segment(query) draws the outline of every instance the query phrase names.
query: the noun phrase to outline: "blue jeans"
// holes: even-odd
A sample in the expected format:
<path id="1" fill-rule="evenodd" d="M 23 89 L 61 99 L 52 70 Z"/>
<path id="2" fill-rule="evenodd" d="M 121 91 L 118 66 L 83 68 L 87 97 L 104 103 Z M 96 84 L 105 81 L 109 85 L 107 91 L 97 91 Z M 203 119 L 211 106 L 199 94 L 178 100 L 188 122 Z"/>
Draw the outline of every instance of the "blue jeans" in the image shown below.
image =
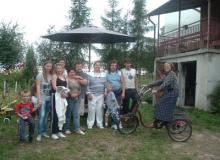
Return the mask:
<path id="1" fill-rule="evenodd" d="M 33 119 L 30 117 L 26 119 L 24 119 L 20 118 L 19 121 L 19 136 L 20 140 L 24 140 L 25 138 L 25 123 L 27 123 L 29 127 L 29 138 L 32 138 L 34 133 L 34 129 L 35 127 Z"/>
<path id="2" fill-rule="evenodd" d="M 67 97 L 68 107 L 67 105 L 66 118 L 66 123 L 64 125 L 64 130 L 66 131 L 70 129 L 70 125 L 71 113 L 73 117 L 73 121 L 74 129 L 75 131 L 79 131 L 80 129 L 79 111 L 80 105 L 80 99 L 68 98 Z"/>
<path id="3" fill-rule="evenodd" d="M 46 132 L 47 120 L 48 115 L 51 109 L 51 100 L 46 100 L 42 102 L 42 105 L 39 109 L 39 115 L 38 130 L 38 134 L 41 135 Z"/>
<path id="4" fill-rule="evenodd" d="M 119 109 L 118 108 L 114 108 L 110 114 L 111 119 L 112 121 L 112 125 L 118 124 L 119 122 Z"/>

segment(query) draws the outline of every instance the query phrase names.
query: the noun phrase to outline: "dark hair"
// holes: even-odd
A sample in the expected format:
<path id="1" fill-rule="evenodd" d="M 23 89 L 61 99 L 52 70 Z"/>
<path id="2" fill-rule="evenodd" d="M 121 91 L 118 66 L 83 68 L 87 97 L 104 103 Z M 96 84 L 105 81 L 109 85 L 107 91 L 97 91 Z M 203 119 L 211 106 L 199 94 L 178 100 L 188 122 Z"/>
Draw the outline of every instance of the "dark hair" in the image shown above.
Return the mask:
<path id="1" fill-rule="evenodd" d="M 108 65 L 108 73 L 112 72 L 111 71 L 110 68 L 112 63 L 113 64 L 117 64 L 118 66 L 118 64 L 117 60 L 113 59 L 113 61 L 112 59 Z"/>
<path id="2" fill-rule="evenodd" d="M 74 71 L 76 72 L 75 68 L 73 67 L 69 69 L 68 69 L 67 73 L 68 71 L 68 73 L 73 70 Z"/>
<path id="3" fill-rule="evenodd" d="M 98 60 L 94 62 L 93 66 L 94 66 L 98 63 L 102 63 L 100 62 L 102 61 Z"/>
<path id="4" fill-rule="evenodd" d="M 62 61 L 66 62 L 66 60 L 63 56 L 62 58 L 58 59 L 57 63 L 60 63 L 58 62 Z"/>
<path id="5" fill-rule="evenodd" d="M 83 65 L 83 62 L 80 60 L 79 60 L 75 62 L 74 66 L 81 64 Z"/>
<path id="6" fill-rule="evenodd" d="M 127 57 L 124 61 L 124 63 L 132 63 L 130 59 L 128 58 Z"/>
<path id="7" fill-rule="evenodd" d="M 31 95 L 30 91 L 26 90 L 22 90 L 20 93 L 21 96 L 25 95 L 23 94 L 27 94 Z"/>

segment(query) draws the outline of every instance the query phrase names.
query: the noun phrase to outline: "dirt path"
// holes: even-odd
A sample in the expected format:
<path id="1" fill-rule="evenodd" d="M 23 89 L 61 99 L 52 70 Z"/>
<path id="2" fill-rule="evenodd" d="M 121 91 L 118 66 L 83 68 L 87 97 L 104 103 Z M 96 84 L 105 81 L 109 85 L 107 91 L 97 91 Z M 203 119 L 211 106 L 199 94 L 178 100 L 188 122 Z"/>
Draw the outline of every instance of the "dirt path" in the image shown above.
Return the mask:
<path id="1" fill-rule="evenodd" d="M 214 133 L 210 131 L 204 131 L 198 132 L 200 131 L 194 131 L 191 138 L 187 143 L 174 143 L 172 147 L 174 148 L 172 149 L 176 149 L 189 155 L 194 155 L 196 158 L 196 160 L 220 160 L 220 133 Z"/>

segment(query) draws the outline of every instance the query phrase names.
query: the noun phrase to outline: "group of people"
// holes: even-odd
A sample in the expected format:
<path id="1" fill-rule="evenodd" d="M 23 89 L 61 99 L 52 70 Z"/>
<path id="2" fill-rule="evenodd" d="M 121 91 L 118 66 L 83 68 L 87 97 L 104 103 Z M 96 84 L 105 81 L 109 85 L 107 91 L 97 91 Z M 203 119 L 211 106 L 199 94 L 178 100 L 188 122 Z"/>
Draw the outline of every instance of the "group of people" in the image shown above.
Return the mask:
<path id="1" fill-rule="evenodd" d="M 112 128 L 117 129 L 117 118 L 119 114 L 125 114 L 132 111 L 133 107 L 136 105 L 138 97 L 137 94 L 137 84 L 136 70 L 132 68 L 132 62 L 127 58 L 124 63 L 125 67 L 119 71 L 117 60 L 112 60 L 109 64 L 107 72 L 101 72 L 101 61 L 95 61 L 93 71 L 86 73 L 83 72 L 83 65 L 81 62 L 77 62 L 74 67 L 68 70 L 68 73 L 65 69 L 65 60 L 62 59 L 54 65 L 54 69 L 52 63 L 48 61 L 43 64 L 43 71 L 36 76 L 36 82 L 34 95 L 32 97 L 32 104 L 30 101 L 30 92 L 26 91 L 21 91 L 22 102 L 18 103 L 16 107 L 16 112 L 19 117 L 19 137 L 22 142 L 25 138 L 24 133 L 24 128 L 26 121 L 29 125 L 29 141 L 33 141 L 34 126 L 34 122 L 31 117 L 31 112 L 38 110 L 39 114 L 38 127 L 38 134 L 36 140 L 41 141 L 42 137 L 49 138 L 49 135 L 46 133 L 47 129 L 47 118 L 50 111 L 52 119 L 51 132 L 51 138 L 56 139 L 65 138 L 67 134 L 72 134 L 70 125 L 71 115 L 73 120 L 74 132 L 81 135 L 86 134 L 80 125 L 80 115 L 84 115 L 85 109 L 85 99 L 87 96 L 88 104 L 87 129 L 92 129 L 95 124 L 98 128 L 103 129 L 104 125 L 108 125 L 108 117 L 111 117 Z M 173 98 L 168 103 L 166 98 L 167 105 L 174 104 L 177 96 L 176 92 L 177 86 L 175 74 L 171 71 L 171 67 L 168 67 L 166 76 L 162 79 L 149 85 L 151 87 L 158 85 L 160 86 L 159 90 L 165 90 L 168 95 Z M 164 108 L 160 101 L 160 105 L 156 104 L 155 121 L 151 126 L 152 128 L 160 120 L 170 121 L 172 117 L 170 113 L 173 111 L 173 107 L 166 107 L 165 114 L 163 114 Z M 104 116 L 104 104 L 106 104 L 107 108 Z M 131 98 L 132 102 L 131 106 L 129 106 Z"/>

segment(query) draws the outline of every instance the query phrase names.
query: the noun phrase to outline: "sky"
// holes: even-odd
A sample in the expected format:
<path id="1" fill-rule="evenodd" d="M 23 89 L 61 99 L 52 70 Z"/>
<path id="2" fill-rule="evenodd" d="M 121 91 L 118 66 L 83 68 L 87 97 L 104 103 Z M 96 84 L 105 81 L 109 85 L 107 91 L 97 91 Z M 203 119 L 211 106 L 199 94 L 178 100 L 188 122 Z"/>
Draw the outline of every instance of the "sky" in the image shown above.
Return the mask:
<path id="1" fill-rule="evenodd" d="M 40 40 L 42 35 L 45 35 L 49 26 L 55 26 L 56 30 L 62 30 L 63 26 L 67 25 L 69 24 L 68 17 L 68 12 L 70 8 L 71 0 L 0 0 L 0 22 L 6 22 L 4 23 L 13 22 L 11 24 L 18 23 L 22 32 L 24 32 L 25 39 L 30 43 L 33 43 Z M 93 25 L 101 27 L 100 17 L 106 13 L 104 11 L 108 9 L 108 0 L 88 0 L 88 5 L 91 9 L 91 16 Z M 156 8 L 169 0 L 147 0 L 147 7 L 146 9 L 150 11 Z M 119 8 L 122 8 L 124 14 L 128 10 L 132 8 L 132 0 L 119 0 Z"/>
<path id="2" fill-rule="evenodd" d="M 20 31 L 24 34 L 24 40 L 30 44 L 34 44 L 43 39 L 40 37 L 47 34 L 47 30 L 50 26 L 54 26 L 57 31 L 63 30 L 64 26 L 69 24 L 68 16 L 69 14 L 68 12 L 70 8 L 71 4 L 71 0 L 0 0 L 0 22 L 8 23 L 11 22 L 13 24 L 17 23 L 20 27 Z M 102 27 L 100 17 L 105 15 L 105 12 L 108 8 L 108 0 L 88 0 L 87 6 L 91 8 L 91 12 L 92 24 L 96 26 Z M 146 7 L 147 11 L 151 11 L 169 0 L 146 0 Z M 119 0 L 119 4 L 118 8 L 122 8 L 122 14 L 124 14 L 129 10 L 131 10 L 133 6 L 132 1 L 134 0 Z"/>

